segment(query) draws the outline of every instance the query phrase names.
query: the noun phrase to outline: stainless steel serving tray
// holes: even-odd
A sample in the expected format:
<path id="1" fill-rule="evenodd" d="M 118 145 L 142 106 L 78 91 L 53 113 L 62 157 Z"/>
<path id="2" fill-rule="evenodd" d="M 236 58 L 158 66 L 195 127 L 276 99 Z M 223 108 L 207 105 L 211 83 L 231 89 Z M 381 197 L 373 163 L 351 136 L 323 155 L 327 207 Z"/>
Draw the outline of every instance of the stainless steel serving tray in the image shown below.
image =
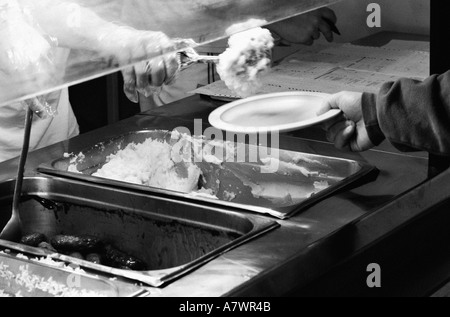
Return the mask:
<path id="1" fill-rule="evenodd" d="M 184 202 L 172 199 L 120 190 L 79 181 L 53 177 L 31 177 L 24 180 L 22 201 L 19 208 L 22 224 L 23 234 L 41 233 L 50 238 L 59 234 L 95 236 L 106 243 L 111 243 L 120 250 L 143 260 L 147 266 L 145 271 L 136 271 L 120 269 L 94 263 L 44 249 L 26 246 L 20 243 L 0 240 L 0 247 L 23 253 L 28 256 L 49 257 L 56 261 L 78 265 L 92 272 L 97 272 L 106 276 L 130 279 L 132 283 L 141 282 L 153 287 L 159 287 L 169 283 L 230 250 L 280 226 L 277 222 L 259 215 L 238 213 L 218 208 L 207 207 L 191 202 Z M 10 217 L 14 181 L 0 183 L 0 227 L 4 226 Z"/>
<path id="2" fill-rule="evenodd" d="M 194 201 L 271 215 L 280 219 L 286 219 L 345 187 L 357 185 L 361 182 L 372 180 L 378 171 L 375 167 L 363 162 L 326 156 L 283 150 L 279 150 L 276 157 L 279 168 L 267 174 L 267 166 L 262 161 L 272 156 L 270 149 L 237 143 L 232 143 L 236 149 L 244 147 L 245 159 L 227 160 L 218 165 L 205 161 L 196 163 L 202 170 L 205 180 L 204 188 L 211 189 L 214 193 L 214 197 L 192 193 L 185 193 L 91 176 L 106 163 L 109 156 L 116 153 L 132 143 L 140 144 L 149 138 L 170 143 L 172 139 L 173 132 L 162 130 L 144 130 L 121 135 L 92 146 L 82 151 L 82 155 L 74 153 L 50 162 L 42 163 L 37 170 L 41 173 L 75 179 L 117 188 L 125 188 L 135 191 L 175 197 L 186 200 Z M 249 154 L 250 150 L 257 154 L 256 160 Z M 69 172 L 69 166 L 75 169 L 79 172 Z M 208 140 L 203 140 L 204 144 L 210 144 Z M 305 169 L 310 173 L 305 175 Z M 323 184 L 317 189 L 317 184 Z"/>
<path id="3" fill-rule="evenodd" d="M 149 295 L 145 289 L 134 284 L 119 283 L 115 281 L 90 274 L 87 274 L 81 270 L 75 270 L 68 266 L 53 266 L 44 262 L 40 262 L 33 258 L 28 258 L 22 254 L 6 253 L 0 253 L 0 297 L 106 297 L 135 297 Z"/>

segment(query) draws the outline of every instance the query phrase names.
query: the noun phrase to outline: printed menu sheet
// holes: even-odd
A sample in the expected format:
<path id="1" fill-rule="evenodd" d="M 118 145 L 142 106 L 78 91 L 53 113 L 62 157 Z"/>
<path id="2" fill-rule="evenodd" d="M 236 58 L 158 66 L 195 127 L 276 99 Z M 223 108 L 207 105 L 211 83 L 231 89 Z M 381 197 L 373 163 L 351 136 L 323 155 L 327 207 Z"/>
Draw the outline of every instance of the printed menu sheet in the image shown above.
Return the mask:
<path id="1" fill-rule="evenodd" d="M 372 47 L 333 43 L 329 44 L 319 44 L 303 48 L 282 60 L 279 64 L 274 66 L 271 72 L 261 79 L 262 85 L 258 94 L 291 91 L 308 91 L 330 93 L 335 93 L 343 90 L 362 91 L 377 93 L 383 83 L 396 80 L 403 77 L 423 80 L 429 76 L 430 63 L 429 58 L 429 42 L 421 42 L 393 41 L 382 47 Z M 196 89 L 192 93 L 202 94 L 221 99 L 230 100 L 239 98 L 228 89 L 223 81 L 218 81 L 209 85 Z"/>
<path id="2" fill-rule="evenodd" d="M 397 40 L 392 40 L 387 44 L 386 45 L 382 47 L 387 49 L 406 50 L 414 50 L 419 51 L 430 52 L 430 42 L 428 41 L 417 41 Z"/>

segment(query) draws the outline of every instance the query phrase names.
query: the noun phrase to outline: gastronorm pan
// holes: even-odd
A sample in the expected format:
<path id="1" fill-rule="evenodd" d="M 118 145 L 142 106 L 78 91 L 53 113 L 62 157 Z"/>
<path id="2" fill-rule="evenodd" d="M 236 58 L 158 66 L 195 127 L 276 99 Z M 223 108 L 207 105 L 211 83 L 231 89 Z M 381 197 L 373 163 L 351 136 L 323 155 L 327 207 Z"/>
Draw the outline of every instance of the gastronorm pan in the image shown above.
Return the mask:
<path id="1" fill-rule="evenodd" d="M 114 268 L 103 264 L 96 264 L 65 254 L 52 252 L 45 249 L 31 247 L 15 242 L 0 240 L 0 246 L 35 256 L 50 257 L 51 259 L 77 265 L 87 269 L 144 283 L 150 286 L 159 287 L 193 270 L 226 252 L 280 226 L 277 222 L 259 215 L 238 213 L 218 208 L 212 208 L 193 203 L 104 187 L 78 181 L 52 177 L 29 177 L 24 180 L 23 194 L 20 206 L 20 213 L 24 234 L 41 233 L 50 238 L 56 235 L 89 236 L 95 237 L 108 244 L 112 244 L 118 249 L 145 262 L 146 268 L 141 271 Z M 0 227 L 4 226 L 10 217 L 14 180 L 0 184 Z"/>
<path id="2" fill-rule="evenodd" d="M 0 297 L 136 297 L 144 296 L 149 294 L 148 290 L 135 284 L 97 276 L 89 274 L 82 270 L 52 260 L 28 257 L 21 253 L 7 253 L 2 251 L 0 254 Z"/>
<path id="3" fill-rule="evenodd" d="M 344 187 L 354 184 L 364 178 L 370 178 L 377 174 L 378 170 L 365 162 L 284 150 L 279 150 L 275 152 L 271 149 L 248 144 L 225 142 L 220 143 L 202 139 L 203 148 L 222 146 L 221 153 L 228 153 L 230 146 L 235 149 L 233 158 L 227 157 L 218 164 L 204 158 L 196 161 L 204 177 L 203 187 L 212 191 L 214 195 L 204 195 L 196 193 L 187 193 L 136 184 L 93 176 L 95 172 L 108 162 L 110 156 L 115 154 L 130 144 L 140 144 L 149 138 L 163 142 L 173 142 L 173 132 L 162 130 L 142 130 L 118 136 L 87 148 L 80 153 L 71 153 L 55 160 L 41 164 L 37 170 L 41 173 L 77 179 L 92 183 L 107 185 L 116 188 L 125 188 L 143 192 L 166 195 L 183 199 L 271 215 L 280 219 L 286 219 Z"/>

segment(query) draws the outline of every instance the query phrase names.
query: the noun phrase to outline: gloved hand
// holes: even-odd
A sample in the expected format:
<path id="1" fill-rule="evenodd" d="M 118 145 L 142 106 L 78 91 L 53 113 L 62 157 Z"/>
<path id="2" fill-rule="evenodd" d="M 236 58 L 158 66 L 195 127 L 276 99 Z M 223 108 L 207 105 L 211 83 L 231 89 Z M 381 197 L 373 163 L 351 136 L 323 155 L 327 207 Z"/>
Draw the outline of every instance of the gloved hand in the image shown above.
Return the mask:
<path id="1" fill-rule="evenodd" d="M 122 70 L 124 81 L 124 91 L 127 97 L 133 102 L 137 103 L 139 101 L 138 92 L 147 97 L 154 93 L 158 93 L 159 89 L 165 84 L 170 84 L 174 79 L 180 66 L 175 49 L 175 44 L 164 34 L 160 32 L 146 31 L 142 31 L 127 27 L 118 27 L 118 28 L 107 31 L 100 40 L 106 52 L 115 57 L 120 65 L 126 65 L 135 64 Z M 136 62 L 142 60 L 149 60 L 144 62 Z"/>
<path id="2" fill-rule="evenodd" d="M 47 119 L 45 118 L 53 117 L 57 115 L 57 103 L 51 103 L 47 101 L 46 95 L 44 95 L 37 97 L 29 99 L 28 99 L 22 102 L 22 106 L 25 108 L 30 108 L 36 116 L 37 116 L 42 119 Z"/>
<path id="3" fill-rule="evenodd" d="M 2 5 L 2 13 L 0 16 L 0 75 L 1 89 L 8 89 L 12 83 L 20 83 L 21 87 L 24 92 L 33 92 L 48 87 L 52 79 L 52 75 L 54 67 L 51 42 L 40 32 L 38 26 L 32 26 L 25 18 L 20 7 L 14 0 Z M 49 106 L 43 97 L 39 97 L 23 102 L 22 104 L 31 107 L 39 117 L 45 117 L 48 115 L 52 115 L 57 111 Z"/>
<path id="4" fill-rule="evenodd" d="M 309 12 L 272 24 L 269 29 L 279 35 L 282 39 L 282 41 L 295 44 L 299 44 L 312 45 L 315 40 L 319 39 L 322 33 L 328 42 L 332 42 L 334 39 L 333 32 L 329 22 L 333 24 L 337 23 L 337 18 L 333 10 L 325 7 Z"/>

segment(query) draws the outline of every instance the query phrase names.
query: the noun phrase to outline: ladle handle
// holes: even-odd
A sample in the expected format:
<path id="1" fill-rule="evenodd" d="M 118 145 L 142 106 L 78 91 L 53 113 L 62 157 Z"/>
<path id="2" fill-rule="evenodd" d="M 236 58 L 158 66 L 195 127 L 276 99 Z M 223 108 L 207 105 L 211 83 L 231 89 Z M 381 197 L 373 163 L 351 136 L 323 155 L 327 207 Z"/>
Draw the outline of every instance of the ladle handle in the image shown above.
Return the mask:
<path id="1" fill-rule="evenodd" d="M 18 166 L 16 182 L 15 183 L 13 202 L 13 211 L 18 209 L 19 204 L 22 191 L 22 187 L 24 174 L 25 166 L 29 149 L 31 130 L 34 111 L 29 107 L 27 107 L 26 110 L 25 126 L 24 133 L 23 144 Z"/>

